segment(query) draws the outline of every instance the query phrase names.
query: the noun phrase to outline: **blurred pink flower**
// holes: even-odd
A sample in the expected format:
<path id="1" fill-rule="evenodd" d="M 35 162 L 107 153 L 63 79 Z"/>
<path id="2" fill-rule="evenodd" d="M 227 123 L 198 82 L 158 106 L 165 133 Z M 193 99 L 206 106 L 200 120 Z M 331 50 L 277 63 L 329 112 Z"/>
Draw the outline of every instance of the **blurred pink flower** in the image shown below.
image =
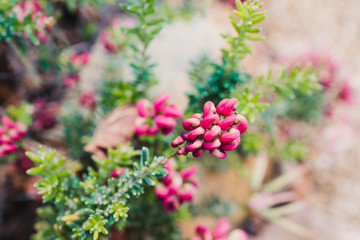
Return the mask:
<path id="1" fill-rule="evenodd" d="M 80 95 L 79 100 L 80 105 L 81 105 L 90 109 L 94 109 L 96 107 L 97 103 L 96 97 L 95 96 L 95 92 L 92 90 L 88 90 L 90 91 L 85 92 Z"/>

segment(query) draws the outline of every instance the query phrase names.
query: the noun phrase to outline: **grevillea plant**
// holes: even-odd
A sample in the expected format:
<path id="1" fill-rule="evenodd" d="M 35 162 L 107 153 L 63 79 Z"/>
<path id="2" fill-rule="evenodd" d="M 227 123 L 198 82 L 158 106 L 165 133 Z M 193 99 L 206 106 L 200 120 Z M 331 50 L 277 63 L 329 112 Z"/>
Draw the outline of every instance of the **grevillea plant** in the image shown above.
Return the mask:
<path id="1" fill-rule="evenodd" d="M 133 81 L 126 81 L 121 77 L 115 79 L 114 84 L 105 85 L 100 99 L 96 99 L 93 92 L 86 92 L 76 98 L 81 105 L 87 107 L 94 113 L 97 103 L 105 105 L 104 113 L 125 102 L 136 104 L 138 118 L 134 122 L 136 135 L 166 135 L 175 132 L 177 136 L 171 143 L 167 137 L 165 146 L 159 147 L 153 144 L 136 151 L 130 144 L 123 144 L 115 148 L 102 149 L 105 157 L 101 159 L 93 155 L 84 168 L 77 162 L 60 156 L 56 151 L 41 146 L 38 150 L 27 152 L 27 156 L 38 165 L 27 172 L 31 175 L 40 175 L 41 179 L 35 184 L 46 205 L 39 210 L 34 239 L 97 239 L 112 232 L 115 226 L 126 233 L 131 230 L 146 229 L 147 233 L 136 233 L 139 239 L 147 239 L 149 232 L 153 233 L 155 228 L 162 228 L 155 224 L 158 216 L 165 216 L 166 223 L 161 226 L 173 226 L 174 220 L 183 211 L 182 207 L 194 199 L 199 184 L 196 176 L 197 168 L 189 164 L 182 164 L 183 155 L 190 153 L 197 159 L 207 151 L 215 157 L 222 159 L 227 158 L 227 153 L 240 147 L 242 136 L 248 127 L 248 120 L 254 120 L 260 112 L 274 102 L 271 95 L 292 95 L 294 88 L 309 92 L 319 85 L 313 81 L 311 68 L 307 67 L 288 69 L 275 79 L 270 74 L 266 77 L 253 78 L 240 68 L 240 62 L 246 55 L 252 53 L 249 42 L 263 39 L 257 35 L 261 30 L 255 26 L 265 18 L 265 13 L 260 11 L 263 4 L 256 0 L 243 2 L 236 0 L 236 9 L 230 19 L 235 31 L 235 35 L 229 34 L 223 35 L 228 44 L 227 48 L 222 49 L 222 62 L 218 63 L 214 60 L 202 59 L 190 73 L 198 83 L 190 96 L 191 103 L 186 111 L 188 117 L 181 122 L 184 130 L 178 131 L 176 118 L 183 118 L 183 112 L 177 105 L 169 103 L 169 94 L 161 94 L 151 103 L 148 99 L 147 91 L 156 81 L 153 71 L 154 64 L 149 61 L 148 48 L 152 40 L 161 31 L 163 19 L 155 12 L 156 0 L 140 0 L 121 5 L 123 9 L 136 17 L 135 26 L 121 26 L 124 43 L 109 41 L 109 34 L 100 39 L 111 55 L 122 54 L 129 47 L 132 57 L 130 65 L 134 73 Z M 84 118 L 73 105 L 68 116 L 72 125 L 65 125 L 65 138 L 70 144 L 69 149 L 81 152 L 75 157 L 83 157 L 82 139 L 89 136 L 89 130 L 95 127 L 97 119 Z M 230 231 L 230 223 L 225 219 L 221 219 L 213 231 L 203 226 L 198 227 L 197 235 L 193 240 L 211 240 L 215 239 L 244 240 L 247 236 L 240 230 Z M 63 81 L 69 88 L 78 85 L 80 69 L 86 64 L 89 58 L 89 52 L 75 52 L 69 59 L 67 67 L 68 79 Z M 165 233 L 157 233 L 158 239 L 173 239 L 165 229 Z M 143 142 L 136 137 L 130 140 L 134 146 L 142 146 Z M 155 219 L 147 219 L 142 213 L 143 206 Z M 131 127 L 119 124 L 119 128 Z M 158 157 L 150 157 L 150 155 L 166 155 Z M 174 152 L 166 156 L 173 148 Z M 80 132 L 85 129 L 86 133 Z"/>

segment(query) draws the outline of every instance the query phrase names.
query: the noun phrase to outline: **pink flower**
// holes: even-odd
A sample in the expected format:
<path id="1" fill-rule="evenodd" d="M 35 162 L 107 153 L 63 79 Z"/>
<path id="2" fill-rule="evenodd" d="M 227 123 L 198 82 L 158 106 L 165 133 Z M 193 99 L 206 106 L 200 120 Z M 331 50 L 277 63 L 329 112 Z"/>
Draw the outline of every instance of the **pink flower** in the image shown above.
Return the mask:
<path id="1" fill-rule="evenodd" d="M 95 107 L 97 103 L 95 96 L 95 92 L 92 90 L 85 92 L 80 96 L 79 101 L 80 105 L 81 105 L 90 109 L 96 108 Z"/>
<path id="2" fill-rule="evenodd" d="M 3 115 L 2 117 L 1 115 L 1 119 L 2 127 L 0 124 L 0 156 L 4 157 L 5 156 L 14 152 L 17 151 L 18 147 L 17 148 L 16 142 L 21 140 L 24 136 L 26 132 L 27 128 L 27 127 L 24 123 L 11 120 L 7 115 Z"/>
<path id="3" fill-rule="evenodd" d="M 162 202 L 166 211 L 176 211 L 181 204 L 187 201 L 192 201 L 196 193 L 196 187 L 198 186 L 198 182 L 195 174 L 197 170 L 197 166 L 192 166 L 188 168 L 178 171 L 176 163 L 172 158 L 166 162 L 165 168 L 169 173 L 164 177 L 163 182 L 158 184 L 155 188 L 155 192 L 158 197 Z"/>
<path id="4" fill-rule="evenodd" d="M 164 94 L 160 94 L 153 102 L 154 109 L 157 111 L 163 111 L 167 101 L 170 97 L 171 96 L 167 93 L 162 93 Z"/>
<path id="5" fill-rule="evenodd" d="M 120 174 L 124 174 L 125 173 L 125 169 L 122 167 L 121 167 L 117 169 L 112 171 L 112 177 L 116 178 L 120 176 Z"/>
<path id="6" fill-rule="evenodd" d="M 141 118 L 137 118 L 135 121 L 135 131 L 138 135 L 142 135 L 147 134 L 150 128 L 150 126 L 146 123 L 145 119 Z"/>
<path id="7" fill-rule="evenodd" d="M 64 83 L 67 87 L 71 88 L 72 87 L 78 83 L 79 83 L 80 79 L 80 77 L 79 73 L 75 72 L 76 73 L 72 73 L 68 75 L 64 78 Z"/>
<path id="8" fill-rule="evenodd" d="M 122 50 L 123 50 L 125 43 L 126 45 L 127 37 L 125 33 L 125 32 L 121 30 L 121 21 L 119 18 L 115 18 L 117 19 L 114 19 L 110 27 L 108 27 L 105 31 L 100 34 L 100 40 L 106 50 L 110 53 L 116 53 Z"/>
<path id="9" fill-rule="evenodd" d="M 340 94 L 340 99 L 347 103 L 352 103 L 353 101 L 353 94 L 351 89 L 351 85 L 349 81 L 348 80 L 344 80 L 342 84 Z"/>
<path id="10" fill-rule="evenodd" d="M 196 228 L 196 232 L 197 236 L 192 238 L 192 240 L 198 240 L 196 239 L 205 240 L 247 240 L 247 236 L 245 232 L 244 231 L 240 229 L 236 229 L 230 232 L 229 232 L 231 227 L 229 221 L 225 218 L 221 218 L 218 222 L 214 228 L 212 232 L 205 226 L 201 225 L 200 225 Z"/>
<path id="11" fill-rule="evenodd" d="M 175 147 L 182 144 L 183 142 L 184 144 L 184 139 L 180 136 L 179 135 L 176 139 L 171 142 L 172 147 Z"/>
<path id="12" fill-rule="evenodd" d="M 143 131 L 137 131 L 137 134 L 142 135 L 154 135 L 160 132 L 165 135 L 170 134 L 174 129 L 176 125 L 176 122 L 174 118 L 178 118 L 183 116 L 183 113 L 176 104 L 168 104 L 167 101 L 171 95 L 166 93 L 160 95 L 154 100 L 152 104 L 146 99 L 140 99 L 136 105 L 138 113 L 141 119 L 149 125 L 149 129 L 143 129 Z M 136 128 L 140 128 L 139 122 L 135 124 Z M 177 144 L 182 144 L 175 141 L 174 146 Z M 186 152 L 182 152 L 183 154 Z"/>
<path id="13" fill-rule="evenodd" d="M 89 60 L 90 54 L 90 52 L 88 51 L 83 51 L 85 52 L 78 53 L 74 53 L 70 58 L 70 63 L 76 68 L 80 68 L 87 64 Z"/>
<path id="14" fill-rule="evenodd" d="M 179 147 L 178 155 L 185 155 L 189 152 L 193 152 L 193 157 L 198 157 L 203 154 L 208 149 L 212 155 L 222 159 L 226 157 L 226 151 L 230 151 L 238 147 L 241 141 L 240 134 L 244 133 L 247 129 L 248 125 L 246 118 L 235 111 L 238 103 L 238 99 L 232 98 L 234 99 L 224 99 L 216 106 L 209 100 L 204 106 L 204 112 L 202 115 L 199 113 L 195 113 L 189 118 L 183 121 L 183 127 L 185 130 L 191 132 L 181 134 L 181 139 L 184 141 L 179 141 L 179 137 L 173 141 L 172 147 Z M 181 145 L 184 143 L 184 147 Z"/>
<path id="15" fill-rule="evenodd" d="M 35 108 L 33 116 L 33 121 L 32 128 L 36 131 L 53 128 L 57 123 L 57 121 L 56 116 L 60 108 L 59 104 L 55 102 L 47 102 L 43 99 L 36 99 L 33 103 L 34 108 Z"/>

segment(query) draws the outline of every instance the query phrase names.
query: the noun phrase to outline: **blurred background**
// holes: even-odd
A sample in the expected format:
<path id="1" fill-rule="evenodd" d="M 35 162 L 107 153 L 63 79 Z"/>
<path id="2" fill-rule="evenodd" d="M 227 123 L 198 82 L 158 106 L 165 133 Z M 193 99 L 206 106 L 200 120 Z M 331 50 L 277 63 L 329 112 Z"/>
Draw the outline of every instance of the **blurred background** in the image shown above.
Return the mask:
<path id="1" fill-rule="evenodd" d="M 336 0 L 263 0 L 267 18 L 261 25 L 265 40 L 251 44 L 254 53 L 246 57 L 242 64 L 243 70 L 255 76 L 265 75 L 270 68 L 280 72 L 281 66 L 309 62 L 315 66 L 321 65 L 320 76 L 326 78 L 328 73 L 323 66 L 336 69 L 336 78 L 340 82 L 333 87 L 340 89 L 341 100 L 328 101 L 320 112 L 321 117 L 314 120 L 306 121 L 302 119 L 304 113 L 300 111 L 296 118 L 278 118 L 275 122 L 282 133 L 287 131 L 296 139 L 306 142 L 308 154 L 300 161 L 281 161 L 275 164 L 267 160 L 271 154 L 262 152 L 249 157 L 237 167 L 230 163 L 221 170 L 213 171 L 212 168 L 220 169 L 216 162 L 210 161 L 209 166 L 200 172 L 200 180 L 206 184 L 200 186 L 195 206 L 217 196 L 214 203 L 208 203 L 217 213 L 222 212 L 235 222 L 241 222 L 241 227 L 250 233 L 250 239 L 263 240 L 299 240 L 303 239 L 332 240 L 360 240 L 360 149 L 360 114 L 358 93 L 360 89 L 360 0 Z M 188 75 L 192 62 L 205 54 L 217 59 L 221 57 L 220 48 L 227 46 L 219 34 L 234 31 L 227 17 L 235 7 L 230 1 L 210 0 L 201 1 L 169 0 L 165 2 L 181 17 L 173 17 L 165 26 L 149 47 L 149 54 L 157 66 L 154 70 L 159 82 L 159 86 L 149 91 L 155 93 L 168 92 L 172 95 L 171 100 L 184 108 L 188 105 L 187 92 L 191 91 L 192 83 Z M 79 33 L 79 29 L 71 29 L 72 25 L 81 26 L 81 21 L 95 21 L 94 25 L 86 25 L 89 31 L 99 32 L 108 26 L 113 15 L 125 19 L 129 17 L 111 5 L 103 7 L 104 12 L 97 11 L 85 4 L 74 12 L 66 10 L 58 22 L 58 27 L 68 32 L 67 40 L 78 49 L 90 49 L 91 54 L 88 62 L 79 72 L 81 80 L 79 90 L 84 91 L 99 87 L 104 76 L 103 69 L 107 67 L 109 61 L 116 67 L 120 57 L 108 55 L 99 35 Z M 22 231 L 26 235 L 33 231 L 35 208 L 41 204 L 31 184 L 36 180 L 14 173 L 13 164 L 4 164 L 1 168 L 0 239 L 28 239 L 28 236 L 13 233 Z M 302 197 L 292 208 L 283 209 L 285 217 L 280 219 L 275 216 L 267 218 L 259 214 L 247 215 L 233 205 L 251 196 L 253 182 L 244 176 L 256 168 L 256 162 L 264 162 L 268 178 L 275 172 L 283 174 L 289 173 L 290 189 Z M 41 91 L 31 90 L 28 69 L 18 62 L 15 51 L 2 42 L 0 48 L 0 104 L 3 110 L 11 105 L 17 105 L 24 99 L 34 102 L 37 98 L 46 96 L 49 102 L 60 103 L 60 98 L 69 98 L 62 86 L 56 83 L 63 80 L 50 80 L 51 71 L 44 77 L 49 82 Z M 198 212 L 194 218 L 180 221 L 183 237 L 192 237 L 196 225 L 201 223 L 215 224 L 214 218 Z M 61 139 L 65 136 L 60 122 L 52 129 L 43 133 L 39 140 L 66 152 Z M 302 110 L 310 112 L 318 106 L 313 98 L 305 101 L 295 100 Z M 131 70 L 121 64 L 123 76 L 130 76 Z M 27 53 L 30 60 L 36 58 L 36 51 Z M 57 106 L 48 107 L 54 110 Z"/>

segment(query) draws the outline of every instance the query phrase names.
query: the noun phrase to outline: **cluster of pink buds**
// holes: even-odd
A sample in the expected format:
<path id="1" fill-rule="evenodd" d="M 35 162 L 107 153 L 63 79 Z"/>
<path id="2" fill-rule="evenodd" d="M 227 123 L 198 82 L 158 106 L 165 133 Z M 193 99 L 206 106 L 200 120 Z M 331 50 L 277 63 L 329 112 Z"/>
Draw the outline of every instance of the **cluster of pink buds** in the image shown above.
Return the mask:
<path id="1" fill-rule="evenodd" d="M 121 167 L 117 169 L 112 171 L 112 177 L 117 178 L 122 174 L 126 173 L 125 172 L 125 169 L 122 167 Z"/>
<path id="2" fill-rule="evenodd" d="M 54 18 L 52 17 L 47 16 L 42 10 L 41 6 L 39 2 L 34 0 L 28 0 L 26 1 L 18 2 L 16 6 L 14 7 L 13 11 L 16 15 L 19 21 L 23 22 L 26 16 L 30 14 L 31 16 L 32 21 L 36 21 L 36 29 L 34 33 L 36 35 L 40 42 L 46 42 L 48 38 L 46 32 L 51 30 L 55 22 Z M 24 33 L 24 37 L 28 37 L 26 33 Z"/>
<path id="3" fill-rule="evenodd" d="M 192 240 L 247 240 L 247 235 L 244 231 L 240 229 L 236 229 L 232 231 L 229 233 L 231 226 L 227 218 L 221 218 L 218 222 L 212 232 L 206 226 L 200 225 L 196 228 L 196 230 L 197 236 L 193 237 Z"/>
<path id="4" fill-rule="evenodd" d="M 26 126 L 21 122 L 15 122 L 11 120 L 8 116 L 4 115 L 1 118 L 2 125 L 0 125 L 0 156 L 2 157 L 14 152 L 17 150 L 17 145 L 16 147 L 15 142 L 21 140 L 24 135 L 25 135 L 26 131 Z"/>
<path id="5" fill-rule="evenodd" d="M 166 211 L 176 211 L 181 204 L 187 201 L 192 201 L 195 195 L 198 184 L 198 180 L 195 175 L 197 171 L 197 166 L 193 166 L 186 168 L 177 171 L 176 167 L 176 163 L 173 159 L 169 159 L 166 163 L 165 169 L 169 172 L 164 178 L 162 183 L 155 187 L 155 191 L 157 195 L 161 200 L 163 204 Z"/>
<path id="6" fill-rule="evenodd" d="M 80 95 L 79 100 L 80 105 L 84 106 L 85 107 L 90 109 L 94 109 L 96 107 L 97 101 L 95 96 L 95 92 L 92 90 L 88 90 L 90 91 L 84 92 L 84 93 Z"/>
<path id="7" fill-rule="evenodd" d="M 166 93 L 160 95 L 154 100 L 152 104 L 146 99 L 140 99 L 136 105 L 139 116 L 135 122 L 135 130 L 138 135 L 156 135 L 159 131 L 166 135 L 171 133 L 174 129 L 176 124 L 175 118 L 179 118 L 183 117 L 183 113 L 177 105 L 173 104 L 168 104 L 168 100 L 170 97 L 170 95 Z"/>
<path id="8" fill-rule="evenodd" d="M 88 62 L 90 57 L 90 52 L 88 51 L 83 51 L 85 52 L 78 53 L 74 53 L 70 58 L 70 72 L 63 80 L 65 85 L 70 88 L 76 86 L 80 81 L 80 76 L 79 72 L 81 68 L 85 66 Z"/>
<path id="9" fill-rule="evenodd" d="M 100 40 L 105 49 L 110 53 L 116 53 L 120 51 L 124 48 L 124 46 L 126 43 L 127 39 L 126 35 L 124 31 L 122 31 L 121 26 L 129 27 L 133 27 L 134 23 L 133 21 L 127 19 L 122 21 L 120 18 L 115 18 L 112 22 L 111 26 L 101 33 L 100 38 Z"/>
<path id="10" fill-rule="evenodd" d="M 222 159 L 226 157 L 226 151 L 230 151 L 238 147 L 241 141 L 240 134 L 244 133 L 247 129 L 248 123 L 245 117 L 236 112 L 238 100 L 234 98 L 230 99 L 222 99 L 216 108 L 213 102 L 209 101 L 204 104 L 203 110 L 203 114 L 199 113 L 195 113 L 189 118 L 183 121 L 183 128 L 189 133 L 184 133 L 171 142 L 171 146 L 179 148 L 177 152 L 178 155 L 187 155 L 190 151 L 194 157 L 198 157 L 208 149 L 212 155 Z"/>
<path id="11" fill-rule="evenodd" d="M 55 102 L 47 102 L 43 99 L 38 99 L 33 102 L 34 110 L 32 128 L 35 131 L 50 129 L 54 127 L 57 123 L 57 119 L 56 118 L 60 108 L 59 104 Z"/>

